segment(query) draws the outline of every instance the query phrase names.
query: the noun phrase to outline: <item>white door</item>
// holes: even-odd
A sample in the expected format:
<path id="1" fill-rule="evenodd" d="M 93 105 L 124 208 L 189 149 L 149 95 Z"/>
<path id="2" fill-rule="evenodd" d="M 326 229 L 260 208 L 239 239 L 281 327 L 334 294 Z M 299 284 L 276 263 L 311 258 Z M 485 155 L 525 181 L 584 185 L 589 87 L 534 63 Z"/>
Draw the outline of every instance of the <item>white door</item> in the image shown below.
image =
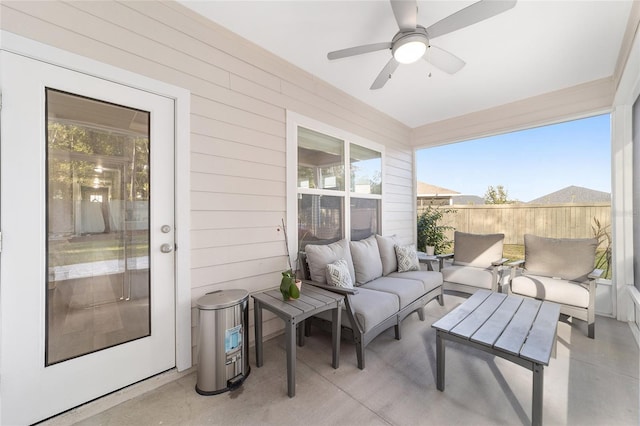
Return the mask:
<path id="1" fill-rule="evenodd" d="M 2 236 L 0 263 L 0 312 L 1 424 L 21 424 L 39 421 L 175 366 L 174 153 L 174 100 L 7 52 L 0 52 L 2 78 L 0 216 Z"/>

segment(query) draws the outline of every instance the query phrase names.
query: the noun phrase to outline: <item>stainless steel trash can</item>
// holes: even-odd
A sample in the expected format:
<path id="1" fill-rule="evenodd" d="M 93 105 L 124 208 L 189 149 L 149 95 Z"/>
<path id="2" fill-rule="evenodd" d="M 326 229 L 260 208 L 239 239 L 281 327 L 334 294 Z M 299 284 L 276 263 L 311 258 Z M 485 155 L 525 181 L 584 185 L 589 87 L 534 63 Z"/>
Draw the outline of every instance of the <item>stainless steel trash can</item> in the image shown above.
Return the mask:
<path id="1" fill-rule="evenodd" d="M 249 293 L 245 290 L 221 290 L 204 295 L 196 301 L 199 311 L 198 365 L 196 391 L 202 395 L 215 395 L 233 389 L 241 385 L 250 372 L 248 349 L 248 303 Z"/>

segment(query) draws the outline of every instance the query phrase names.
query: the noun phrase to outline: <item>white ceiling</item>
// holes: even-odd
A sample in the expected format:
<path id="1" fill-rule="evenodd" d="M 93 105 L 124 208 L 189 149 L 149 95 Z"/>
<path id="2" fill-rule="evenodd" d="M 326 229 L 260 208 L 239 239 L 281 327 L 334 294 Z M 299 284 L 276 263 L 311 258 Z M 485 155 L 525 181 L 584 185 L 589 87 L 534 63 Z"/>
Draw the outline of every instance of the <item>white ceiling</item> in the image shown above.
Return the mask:
<path id="1" fill-rule="evenodd" d="M 203 1 L 187 0 L 182 3 L 219 24 L 407 125 L 413 128 L 430 123 L 610 76 L 614 70 L 632 4 L 632 0 L 618 1 L 558 1 L 520 0 L 513 9 L 471 26 L 432 40 L 432 44 L 449 51 L 466 61 L 466 66 L 455 75 L 448 75 L 424 61 L 409 65 L 401 65 L 381 90 L 369 90 L 371 84 L 392 55 L 386 50 L 333 61 L 326 58 L 328 52 L 358 45 L 390 41 L 398 29 L 389 1 Z M 469 5 L 475 1 L 431 1 L 418 1 L 418 24 L 426 27 Z"/>

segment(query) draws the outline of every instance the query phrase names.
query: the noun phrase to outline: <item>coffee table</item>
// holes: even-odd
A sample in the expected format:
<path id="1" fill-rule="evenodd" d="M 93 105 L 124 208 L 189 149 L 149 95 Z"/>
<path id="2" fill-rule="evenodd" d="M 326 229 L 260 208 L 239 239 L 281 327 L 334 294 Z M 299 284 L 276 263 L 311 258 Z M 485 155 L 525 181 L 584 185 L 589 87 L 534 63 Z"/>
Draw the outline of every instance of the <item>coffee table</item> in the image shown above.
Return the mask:
<path id="1" fill-rule="evenodd" d="M 432 325 L 436 330 L 437 386 L 437 390 L 444 391 L 445 379 L 445 341 L 448 340 L 473 347 L 505 359 L 533 371 L 532 425 L 542 425 L 542 419 L 544 366 L 548 366 L 551 355 L 555 348 L 557 328 L 560 311 L 560 305 L 550 302 L 493 292 L 486 290 L 479 290 L 462 304 Z"/>
<path id="2" fill-rule="evenodd" d="M 305 319 L 323 311 L 332 310 L 332 366 L 337 369 L 339 365 L 339 360 L 341 329 L 341 313 L 344 296 L 336 293 L 303 283 L 299 299 L 284 301 L 279 290 L 270 290 L 252 295 L 254 302 L 254 319 L 256 362 L 257 367 L 261 367 L 263 363 L 262 320 L 262 310 L 266 309 L 285 321 L 285 330 L 287 370 L 288 397 L 295 397 L 296 333 L 297 327 L 301 333 Z"/>

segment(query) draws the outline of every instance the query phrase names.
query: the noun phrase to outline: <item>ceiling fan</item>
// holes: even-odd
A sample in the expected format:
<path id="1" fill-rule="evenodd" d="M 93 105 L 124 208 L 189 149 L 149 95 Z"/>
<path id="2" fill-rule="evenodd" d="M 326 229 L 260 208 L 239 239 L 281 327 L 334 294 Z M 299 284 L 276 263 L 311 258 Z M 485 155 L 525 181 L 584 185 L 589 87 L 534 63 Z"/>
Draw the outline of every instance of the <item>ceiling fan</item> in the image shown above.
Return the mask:
<path id="1" fill-rule="evenodd" d="M 430 40 L 443 35 L 477 23 L 506 11 L 514 7 L 517 0 L 500 1 L 488 0 L 481 0 L 437 22 L 426 28 L 417 24 L 417 0 L 390 0 L 393 12 L 399 27 L 398 31 L 390 42 L 384 42 L 358 46 L 330 52 L 327 56 L 329 60 L 343 58 L 386 49 L 391 49 L 392 56 L 373 83 L 370 89 L 379 89 L 383 87 L 400 64 L 409 64 L 417 61 L 422 58 L 436 67 L 450 74 L 454 74 L 464 66 L 465 62 L 453 54 L 430 44 Z"/>

